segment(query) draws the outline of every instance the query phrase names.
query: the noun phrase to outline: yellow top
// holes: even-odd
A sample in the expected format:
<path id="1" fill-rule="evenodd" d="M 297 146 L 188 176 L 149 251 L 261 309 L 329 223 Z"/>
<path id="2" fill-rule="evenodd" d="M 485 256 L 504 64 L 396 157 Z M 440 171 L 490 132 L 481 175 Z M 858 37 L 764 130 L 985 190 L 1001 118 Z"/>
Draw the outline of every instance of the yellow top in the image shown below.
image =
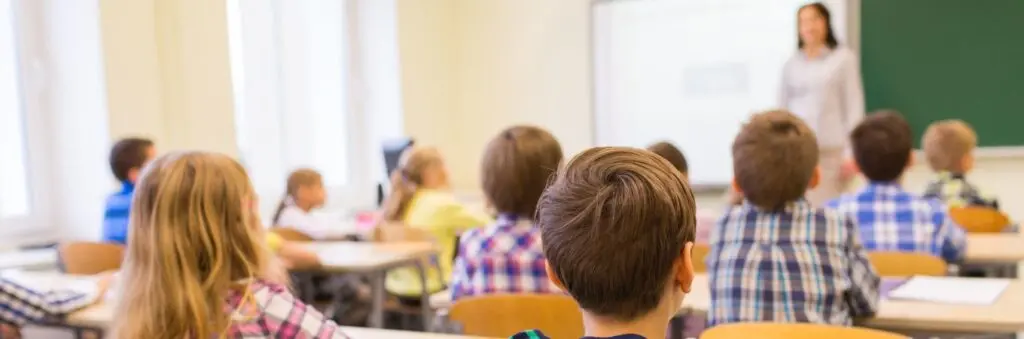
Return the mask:
<path id="1" fill-rule="evenodd" d="M 267 232 L 265 236 L 265 240 L 269 248 L 273 253 L 277 253 L 283 245 L 285 241 L 282 237 L 272 232 Z"/>
<path id="2" fill-rule="evenodd" d="M 456 240 L 459 234 L 467 229 L 484 226 L 493 222 L 492 218 L 483 211 L 475 211 L 468 208 L 457 200 L 450 192 L 437 190 L 421 189 L 416 192 L 405 211 L 402 221 L 406 226 L 427 230 L 434 238 L 440 249 L 439 265 L 442 271 L 438 272 L 431 264 L 427 273 L 428 291 L 432 293 L 441 291 L 450 280 Z M 390 293 L 402 296 L 414 297 L 420 295 L 422 290 L 417 269 L 409 267 L 392 270 L 387 274 L 386 285 L 387 289 Z"/>

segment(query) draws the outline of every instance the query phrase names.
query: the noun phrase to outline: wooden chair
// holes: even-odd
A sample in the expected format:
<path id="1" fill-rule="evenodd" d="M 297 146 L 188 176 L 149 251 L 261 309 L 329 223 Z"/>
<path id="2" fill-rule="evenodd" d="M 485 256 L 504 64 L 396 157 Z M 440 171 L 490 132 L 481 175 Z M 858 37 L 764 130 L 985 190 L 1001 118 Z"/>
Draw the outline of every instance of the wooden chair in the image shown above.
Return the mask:
<path id="1" fill-rule="evenodd" d="M 466 335 L 490 337 L 508 337 L 524 329 L 539 329 L 551 338 L 579 338 L 583 336 L 582 315 L 575 301 L 567 296 L 554 294 L 547 295 L 539 294 L 504 294 L 502 295 L 489 295 L 460 299 L 454 303 L 449 312 L 449 319 L 459 324 Z"/>
<path id="2" fill-rule="evenodd" d="M 275 227 L 269 231 L 273 233 L 287 241 L 296 242 L 310 242 L 314 241 L 314 238 L 306 233 L 291 227 Z"/>
<path id="3" fill-rule="evenodd" d="M 868 257 L 878 274 L 883 277 L 907 277 L 916 275 L 935 276 L 945 276 L 948 272 L 948 267 L 944 260 L 933 255 L 922 253 L 887 251 L 868 252 Z"/>
<path id="4" fill-rule="evenodd" d="M 706 244 L 694 244 L 692 251 L 692 261 L 695 272 L 699 273 L 703 273 L 707 271 L 706 263 L 706 259 L 710 251 L 710 246 Z"/>
<path id="5" fill-rule="evenodd" d="M 838 339 L 909 339 L 909 337 L 882 331 L 862 328 L 833 326 L 813 324 L 783 323 L 737 323 L 716 326 L 703 332 L 700 339 L 746 339 L 750 338 L 767 339 L 817 339 L 821 338 Z"/>
<path id="6" fill-rule="evenodd" d="M 1009 218 L 1004 214 L 998 210 L 986 207 L 973 207 L 961 207 L 951 208 L 949 212 L 951 219 L 969 233 L 1001 233 L 1010 223 Z"/>
<path id="7" fill-rule="evenodd" d="M 84 275 L 92 275 L 120 269 L 124 256 L 124 247 L 120 245 L 106 243 L 90 242 L 72 242 L 63 244 L 58 247 L 58 252 L 64 272 L 69 274 Z"/>

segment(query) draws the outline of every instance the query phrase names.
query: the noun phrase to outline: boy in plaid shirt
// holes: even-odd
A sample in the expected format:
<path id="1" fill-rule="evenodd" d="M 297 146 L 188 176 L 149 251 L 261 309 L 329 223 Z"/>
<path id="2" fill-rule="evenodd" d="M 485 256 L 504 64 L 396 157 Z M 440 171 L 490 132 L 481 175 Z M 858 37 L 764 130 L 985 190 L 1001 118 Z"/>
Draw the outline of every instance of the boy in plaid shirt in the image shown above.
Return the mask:
<path id="1" fill-rule="evenodd" d="M 742 128 L 732 146 L 735 187 L 745 198 L 742 204 L 730 207 L 719 221 L 710 241 L 711 250 L 707 260 L 711 297 L 708 319 L 709 326 L 740 322 L 803 322 L 849 326 L 855 317 L 867 317 L 876 313 L 879 297 L 879 279 L 867 258 L 854 225 L 841 214 L 812 207 L 804 197 L 805 191 L 817 184 L 820 174 L 817 168 L 818 148 L 815 135 L 802 120 L 787 111 L 770 111 L 754 115 Z"/>
<path id="2" fill-rule="evenodd" d="M 950 263 L 958 261 L 963 255 L 966 244 L 966 233 L 948 217 L 945 206 L 939 201 L 918 196 L 904 190 L 899 182 L 905 170 L 912 164 L 913 153 L 911 128 L 902 116 L 892 111 L 883 111 L 868 116 L 850 133 L 854 156 L 862 174 L 869 180 L 868 185 L 859 192 L 843 196 L 829 203 L 828 207 L 846 216 L 856 223 L 865 247 L 872 251 L 922 252 L 938 256 Z"/>
<path id="3" fill-rule="evenodd" d="M 484 228 L 471 229 L 462 234 L 458 254 L 454 265 L 451 291 L 453 301 L 460 298 L 488 294 L 519 293 L 560 293 L 559 289 L 550 282 L 545 271 L 545 259 L 541 245 L 540 231 L 532 221 L 538 201 L 545 188 L 548 179 L 557 169 L 563 157 L 560 145 L 553 135 L 543 129 L 531 126 L 515 126 L 507 129 L 491 140 L 486 149 L 482 163 L 482 187 L 489 202 L 499 213 L 497 222 Z"/>
<path id="4" fill-rule="evenodd" d="M 537 222 L 541 230 L 549 278 L 568 292 L 581 308 L 585 333 L 589 339 L 608 338 L 624 339 L 663 338 L 670 319 L 675 316 L 691 286 L 694 276 L 691 254 L 695 233 L 695 202 L 692 192 L 682 175 L 661 157 L 645 150 L 617 147 L 600 147 L 583 151 L 562 168 L 544 193 L 538 205 Z M 548 338 L 537 330 L 513 334 L 512 339 L 537 339 Z"/>

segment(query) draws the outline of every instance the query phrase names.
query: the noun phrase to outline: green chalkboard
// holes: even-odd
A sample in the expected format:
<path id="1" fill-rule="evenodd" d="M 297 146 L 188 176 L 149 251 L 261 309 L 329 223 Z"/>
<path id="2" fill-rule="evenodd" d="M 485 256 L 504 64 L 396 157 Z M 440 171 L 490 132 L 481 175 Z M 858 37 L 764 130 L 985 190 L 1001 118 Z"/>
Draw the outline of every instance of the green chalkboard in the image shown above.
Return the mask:
<path id="1" fill-rule="evenodd" d="M 919 144 L 921 135 L 930 122 L 956 117 L 968 122 L 978 131 L 980 146 L 1024 146 L 1024 0 L 861 0 L 861 38 L 862 68 L 868 110 L 891 108 L 901 111 L 911 123 Z"/>

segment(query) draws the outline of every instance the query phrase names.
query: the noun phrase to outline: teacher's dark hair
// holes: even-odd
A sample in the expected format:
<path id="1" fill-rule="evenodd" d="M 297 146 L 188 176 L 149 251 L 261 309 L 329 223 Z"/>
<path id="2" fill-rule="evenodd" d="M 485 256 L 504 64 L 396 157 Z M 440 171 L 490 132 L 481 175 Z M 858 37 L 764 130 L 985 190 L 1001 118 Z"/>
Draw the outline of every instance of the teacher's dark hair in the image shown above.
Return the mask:
<path id="1" fill-rule="evenodd" d="M 838 42 L 834 34 L 830 12 L 824 4 L 820 2 L 816 2 L 801 6 L 797 13 L 799 17 L 799 12 L 806 8 L 814 8 L 824 20 L 826 28 L 826 44 L 829 48 L 833 49 L 838 46 Z M 798 48 L 802 48 L 804 46 L 804 42 L 800 36 L 798 31 Z"/>

